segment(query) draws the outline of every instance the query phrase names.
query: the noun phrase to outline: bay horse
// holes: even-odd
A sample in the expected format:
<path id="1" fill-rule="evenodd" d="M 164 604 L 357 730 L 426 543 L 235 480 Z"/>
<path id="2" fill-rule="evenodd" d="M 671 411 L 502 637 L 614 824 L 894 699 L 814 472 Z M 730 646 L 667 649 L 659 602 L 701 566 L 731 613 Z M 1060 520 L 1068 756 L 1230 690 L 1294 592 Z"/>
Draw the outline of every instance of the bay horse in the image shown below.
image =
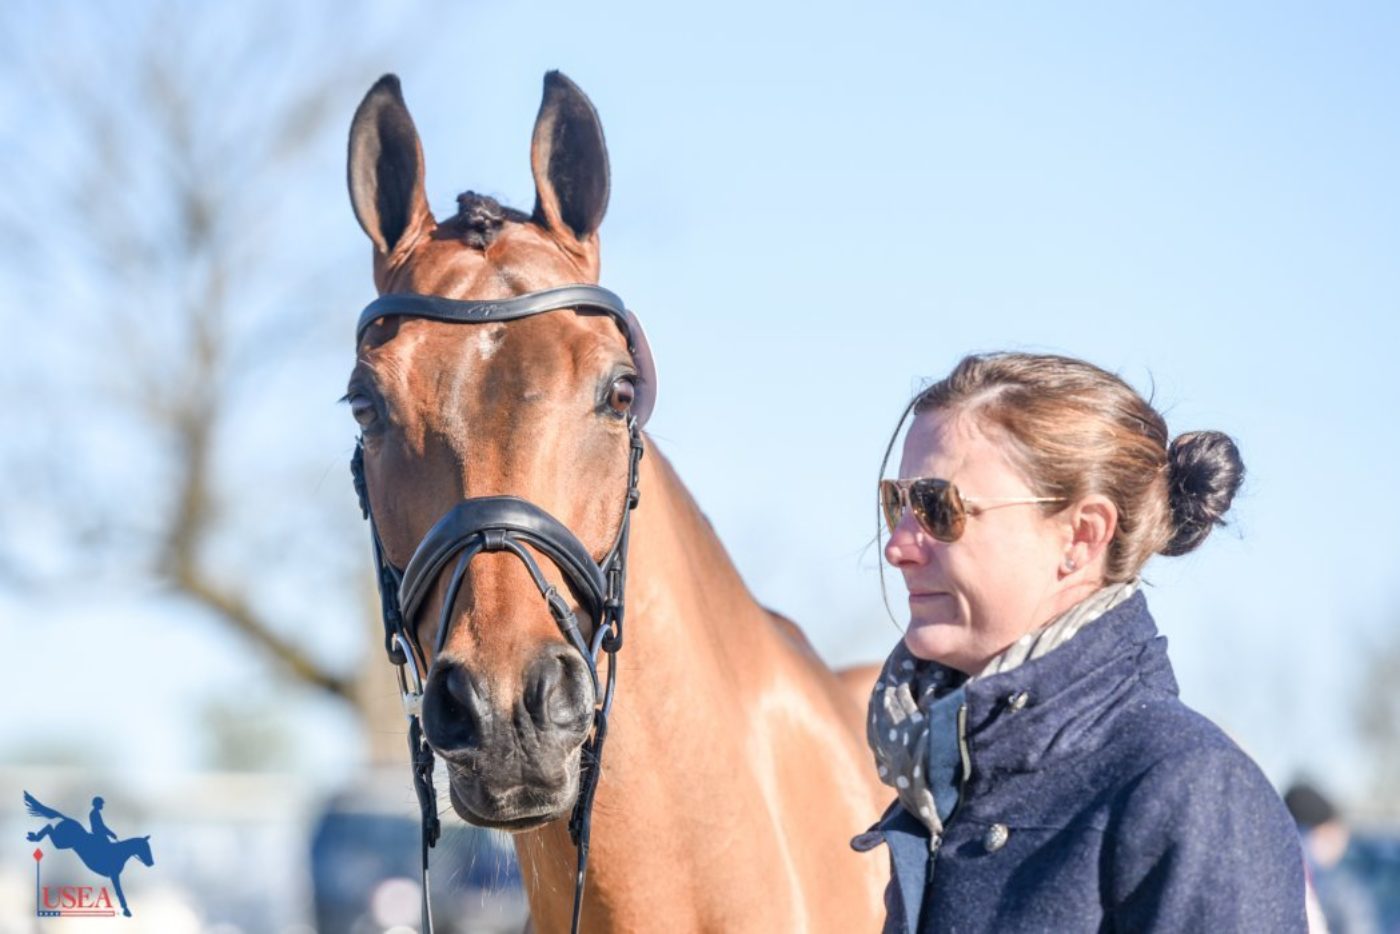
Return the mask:
<path id="1" fill-rule="evenodd" d="M 583 919 L 589 931 L 874 931 L 881 925 L 887 868 L 881 855 L 853 853 L 848 841 L 876 820 L 890 796 L 877 783 L 863 736 L 864 707 L 813 652 L 798 627 L 755 602 L 707 520 L 653 441 L 640 434 L 645 455 L 634 469 L 641 500 L 631 515 L 626 649 L 597 663 L 621 668 L 596 799 Z M 629 425 L 651 396 L 622 327 L 609 316 L 565 310 L 468 324 L 410 315 L 364 316 L 346 399 L 360 428 L 362 495 L 385 566 L 405 568 L 443 514 L 467 499 L 519 497 L 556 518 L 602 564 L 628 511 Z M 552 588 L 580 607 L 577 591 L 551 561 L 538 561 L 539 580 L 519 556 L 487 549 L 452 574 L 432 572 L 410 621 L 427 673 L 420 696 L 425 741 L 446 761 L 452 807 L 465 821 L 512 832 L 535 931 L 568 931 L 576 877 L 567 816 L 580 791 L 580 759 L 599 694 L 589 671 L 541 593 Z M 356 112 L 349 138 L 348 180 L 354 213 L 373 245 L 373 279 L 379 293 L 492 303 L 568 285 L 598 283 L 600 228 L 609 196 L 608 158 L 601 125 L 590 100 L 564 74 L 549 72 L 529 151 L 537 201 L 529 214 L 468 191 L 455 216 L 438 223 L 425 198 L 423 148 L 395 75 L 374 84 Z"/>

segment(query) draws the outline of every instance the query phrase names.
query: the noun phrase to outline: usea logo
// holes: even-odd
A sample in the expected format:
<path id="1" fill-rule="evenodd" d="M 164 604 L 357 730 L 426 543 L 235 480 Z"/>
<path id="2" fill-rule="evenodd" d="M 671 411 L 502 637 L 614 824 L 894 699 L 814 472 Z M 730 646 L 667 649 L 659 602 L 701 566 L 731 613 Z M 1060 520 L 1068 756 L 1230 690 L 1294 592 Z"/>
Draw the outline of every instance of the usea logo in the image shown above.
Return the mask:
<path id="1" fill-rule="evenodd" d="M 30 843 L 48 841 L 55 850 L 72 849 L 89 870 L 111 883 L 107 884 L 47 886 L 42 883 L 42 863 L 46 854 L 41 846 L 33 851 L 36 876 L 36 915 L 41 918 L 70 916 L 115 917 L 117 904 L 125 917 L 133 916 L 120 884 L 120 876 L 128 860 L 134 856 L 148 867 L 154 865 L 148 836 L 119 839 L 102 818 L 103 798 L 93 798 L 87 829 L 78 821 L 40 802 L 26 791 L 24 799 L 29 815 L 48 821 L 40 829 L 26 834 Z"/>

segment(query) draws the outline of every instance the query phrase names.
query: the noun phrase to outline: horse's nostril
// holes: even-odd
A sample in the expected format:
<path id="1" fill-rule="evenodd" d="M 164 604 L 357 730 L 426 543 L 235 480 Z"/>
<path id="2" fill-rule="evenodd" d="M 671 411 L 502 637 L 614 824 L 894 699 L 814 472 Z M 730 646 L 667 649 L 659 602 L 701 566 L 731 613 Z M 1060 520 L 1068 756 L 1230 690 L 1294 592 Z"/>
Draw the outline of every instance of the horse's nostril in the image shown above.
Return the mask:
<path id="1" fill-rule="evenodd" d="M 578 728 L 586 724 L 591 713 L 593 702 L 591 684 L 585 664 L 575 651 L 566 645 L 555 645 L 542 652 L 532 665 L 525 683 L 524 704 L 536 726 L 542 729 L 563 728 Z"/>
<path id="2" fill-rule="evenodd" d="M 481 745 L 488 708 L 477 687 L 476 681 L 464 666 L 443 662 L 433 671 L 425 692 L 423 724 L 425 733 L 430 744 L 444 754 L 473 751 Z"/>

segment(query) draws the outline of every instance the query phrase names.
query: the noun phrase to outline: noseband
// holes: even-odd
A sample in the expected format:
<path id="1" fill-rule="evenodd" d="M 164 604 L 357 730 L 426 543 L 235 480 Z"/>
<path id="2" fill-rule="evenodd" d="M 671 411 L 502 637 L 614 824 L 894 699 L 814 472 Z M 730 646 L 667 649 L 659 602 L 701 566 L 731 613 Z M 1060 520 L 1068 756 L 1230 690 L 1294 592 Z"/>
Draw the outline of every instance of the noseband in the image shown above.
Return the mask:
<path id="1" fill-rule="evenodd" d="M 593 729 L 581 748 L 579 791 L 568 827 L 578 855 L 572 931 L 578 931 L 589 846 L 592 807 L 617 673 L 616 654 L 622 646 L 627 552 L 631 513 L 638 501 L 638 469 L 643 450 L 641 430 L 655 398 L 655 369 L 640 325 L 614 293 L 593 285 L 575 285 L 539 291 L 500 301 L 461 301 L 416 294 L 389 294 L 372 301 L 362 312 L 357 329 L 357 347 L 371 323 L 383 317 L 413 317 L 457 323 L 501 322 L 564 309 L 609 315 L 621 330 L 642 379 L 629 420 L 629 468 L 625 504 L 614 542 L 601 562 L 595 562 L 588 550 L 570 530 L 538 505 L 514 496 L 470 497 L 453 506 L 425 535 L 402 571 L 388 562 L 371 513 L 365 479 L 363 445 L 358 442 L 350 465 L 363 516 L 369 521 L 389 660 L 395 665 L 406 716 L 414 785 L 421 811 L 421 848 L 424 933 L 433 932 L 429 897 L 429 852 L 441 834 L 432 774 L 434 753 L 422 733 L 421 718 L 427 659 L 416 636 L 418 613 L 441 573 L 456 559 L 440 613 L 434 657 L 444 648 L 456 599 L 470 561 L 483 552 L 507 552 L 522 561 L 564 637 L 586 663 L 593 684 L 595 701 Z M 557 567 L 593 624 L 592 637 L 586 638 L 568 598 L 547 580 L 530 551 L 531 547 Z M 609 657 L 606 685 L 600 684 L 598 663 L 600 651 Z"/>

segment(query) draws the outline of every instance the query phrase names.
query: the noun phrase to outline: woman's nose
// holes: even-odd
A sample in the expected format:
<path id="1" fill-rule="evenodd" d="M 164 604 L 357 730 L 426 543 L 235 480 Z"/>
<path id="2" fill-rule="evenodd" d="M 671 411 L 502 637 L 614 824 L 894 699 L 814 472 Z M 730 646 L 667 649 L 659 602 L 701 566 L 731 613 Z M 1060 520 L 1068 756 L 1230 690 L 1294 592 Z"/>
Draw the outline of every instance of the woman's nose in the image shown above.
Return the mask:
<path id="1" fill-rule="evenodd" d="M 911 512 L 906 508 L 902 514 L 900 520 L 892 531 L 884 549 L 885 558 L 890 565 L 898 567 L 927 563 L 928 538 L 919 527 Z"/>

